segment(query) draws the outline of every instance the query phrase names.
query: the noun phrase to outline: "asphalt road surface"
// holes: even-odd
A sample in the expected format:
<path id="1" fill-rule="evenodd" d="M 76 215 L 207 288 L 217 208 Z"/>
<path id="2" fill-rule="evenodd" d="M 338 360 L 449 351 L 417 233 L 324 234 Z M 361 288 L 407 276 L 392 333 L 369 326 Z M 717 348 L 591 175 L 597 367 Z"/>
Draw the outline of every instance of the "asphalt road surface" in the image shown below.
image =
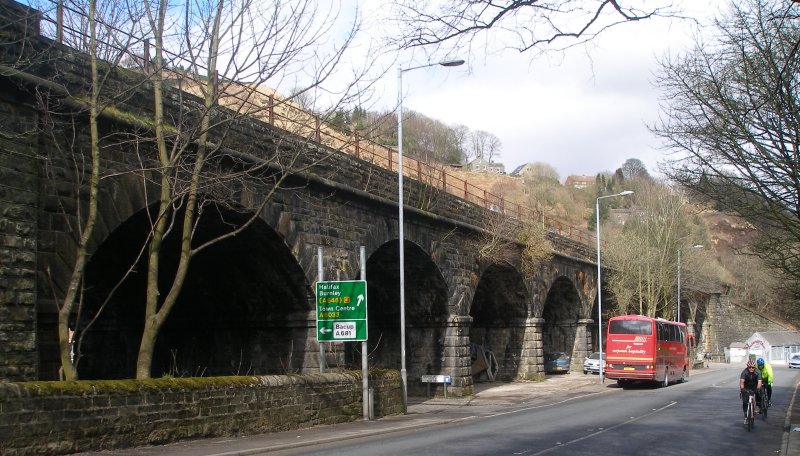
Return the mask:
<path id="1" fill-rule="evenodd" d="M 472 420 L 420 430 L 396 433 L 269 453 L 275 455 L 344 455 L 348 456 L 373 455 L 567 455 L 780 455 L 785 416 L 800 372 L 783 367 L 774 366 L 776 379 L 773 395 L 773 405 L 766 420 L 757 417 L 754 431 L 748 431 L 744 425 L 737 381 L 742 368 L 738 365 L 691 377 L 687 382 L 663 388 L 641 385 L 607 394 L 596 395 L 553 405 L 510 409 Z"/>

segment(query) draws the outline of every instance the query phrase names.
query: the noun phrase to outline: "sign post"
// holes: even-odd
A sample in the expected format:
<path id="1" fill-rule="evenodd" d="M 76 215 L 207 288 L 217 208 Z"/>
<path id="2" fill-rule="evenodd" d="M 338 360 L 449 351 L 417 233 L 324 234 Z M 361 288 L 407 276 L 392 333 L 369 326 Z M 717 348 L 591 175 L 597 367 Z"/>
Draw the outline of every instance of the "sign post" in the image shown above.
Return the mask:
<path id="1" fill-rule="evenodd" d="M 357 281 L 321 281 L 316 283 L 317 338 L 319 342 L 366 341 L 368 337 L 367 324 L 367 293 L 366 281 L 361 280 Z"/>

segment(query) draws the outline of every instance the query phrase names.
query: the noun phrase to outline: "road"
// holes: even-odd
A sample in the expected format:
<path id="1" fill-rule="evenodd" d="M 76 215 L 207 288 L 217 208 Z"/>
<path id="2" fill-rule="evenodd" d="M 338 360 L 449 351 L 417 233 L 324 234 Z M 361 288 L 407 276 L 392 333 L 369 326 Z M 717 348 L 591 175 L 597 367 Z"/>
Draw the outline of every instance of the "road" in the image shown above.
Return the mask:
<path id="1" fill-rule="evenodd" d="M 516 408 L 461 422 L 427 429 L 396 433 L 269 453 L 280 455 L 417 455 L 575 455 L 588 454 L 643 455 L 647 454 L 676 455 L 698 454 L 707 455 L 771 455 L 780 454 L 785 418 L 794 387 L 800 376 L 800 372 L 775 366 L 776 382 L 773 395 L 773 406 L 766 421 L 758 418 L 753 432 L 748 432 L 742 423 L 741 405 L 738 395 L 738 376 L 742 366 L 728 367 L 691 377 L 688 382 L 664 388 L 641 386 L 583 398 L 554 405 Z"/>

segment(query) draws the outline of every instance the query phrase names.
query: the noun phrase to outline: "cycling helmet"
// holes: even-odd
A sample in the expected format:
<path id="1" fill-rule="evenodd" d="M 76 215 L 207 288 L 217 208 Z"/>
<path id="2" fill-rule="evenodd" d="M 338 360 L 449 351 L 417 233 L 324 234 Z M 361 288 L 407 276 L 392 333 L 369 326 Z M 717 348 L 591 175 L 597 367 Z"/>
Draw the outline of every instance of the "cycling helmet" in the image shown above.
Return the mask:
<path id="1" fill-rule="evenodd" d="M 755 367 L 755 363 L 754 360 L 750 359 L 747 362 L 747 368 Z"/>
<path id="2" fill-rule="evenodd" d="M 765 362 L 763 358 L 759 358 L 756 363 L 759 368 L 763 367 L 765 363 Z"/>

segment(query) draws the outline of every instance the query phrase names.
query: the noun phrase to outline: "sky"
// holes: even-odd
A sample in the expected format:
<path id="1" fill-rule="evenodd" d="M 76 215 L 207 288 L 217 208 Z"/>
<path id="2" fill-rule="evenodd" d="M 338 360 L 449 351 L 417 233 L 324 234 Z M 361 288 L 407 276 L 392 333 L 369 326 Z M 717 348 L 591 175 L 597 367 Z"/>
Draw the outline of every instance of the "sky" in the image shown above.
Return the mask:
<path id="1" fill-rule="evenodd" d="M 508 173 L 524 163 L 541 162 L 554 166 L 562 181 L 569 175 L 588 175 L 617 170 L 628 158 L 637 158 L 643 162 L 652 175 L 658 175 L 658 163 L 667 156 L 647 127 L 657 122 L 659 111 L 659 91 L 652 83 L 658 68 L 657 60 L 668 52 L 673 53 L 690 48 L 694 28 L 690 21 L 656 19 L 637 23 L 624 24 L 605 32 L 587 47 L 579 46 L 562 54 L 539 57 L 510 50 L 494 56 L 481 56 L 460 67 L 447 68 L 438 66 L 406 72 L 403 77 L 405 110 L 413 110 L 450 125 L 463 124 L 471 130 L 482 130 L 496 135 L 502 143 L 501 155 L 496 161 L 503 163 Z M 714 1 L 679 0 L 675 3 L 689 15 L 703 21 L 709 21 L 716 12 Z M 381 87 L 384 108 L 393 109 L 397 99 L 397 71 L 390 71 Z M 416 61 L 401 54 L 397 63 L 405 68 L 425 62 Z"/>

